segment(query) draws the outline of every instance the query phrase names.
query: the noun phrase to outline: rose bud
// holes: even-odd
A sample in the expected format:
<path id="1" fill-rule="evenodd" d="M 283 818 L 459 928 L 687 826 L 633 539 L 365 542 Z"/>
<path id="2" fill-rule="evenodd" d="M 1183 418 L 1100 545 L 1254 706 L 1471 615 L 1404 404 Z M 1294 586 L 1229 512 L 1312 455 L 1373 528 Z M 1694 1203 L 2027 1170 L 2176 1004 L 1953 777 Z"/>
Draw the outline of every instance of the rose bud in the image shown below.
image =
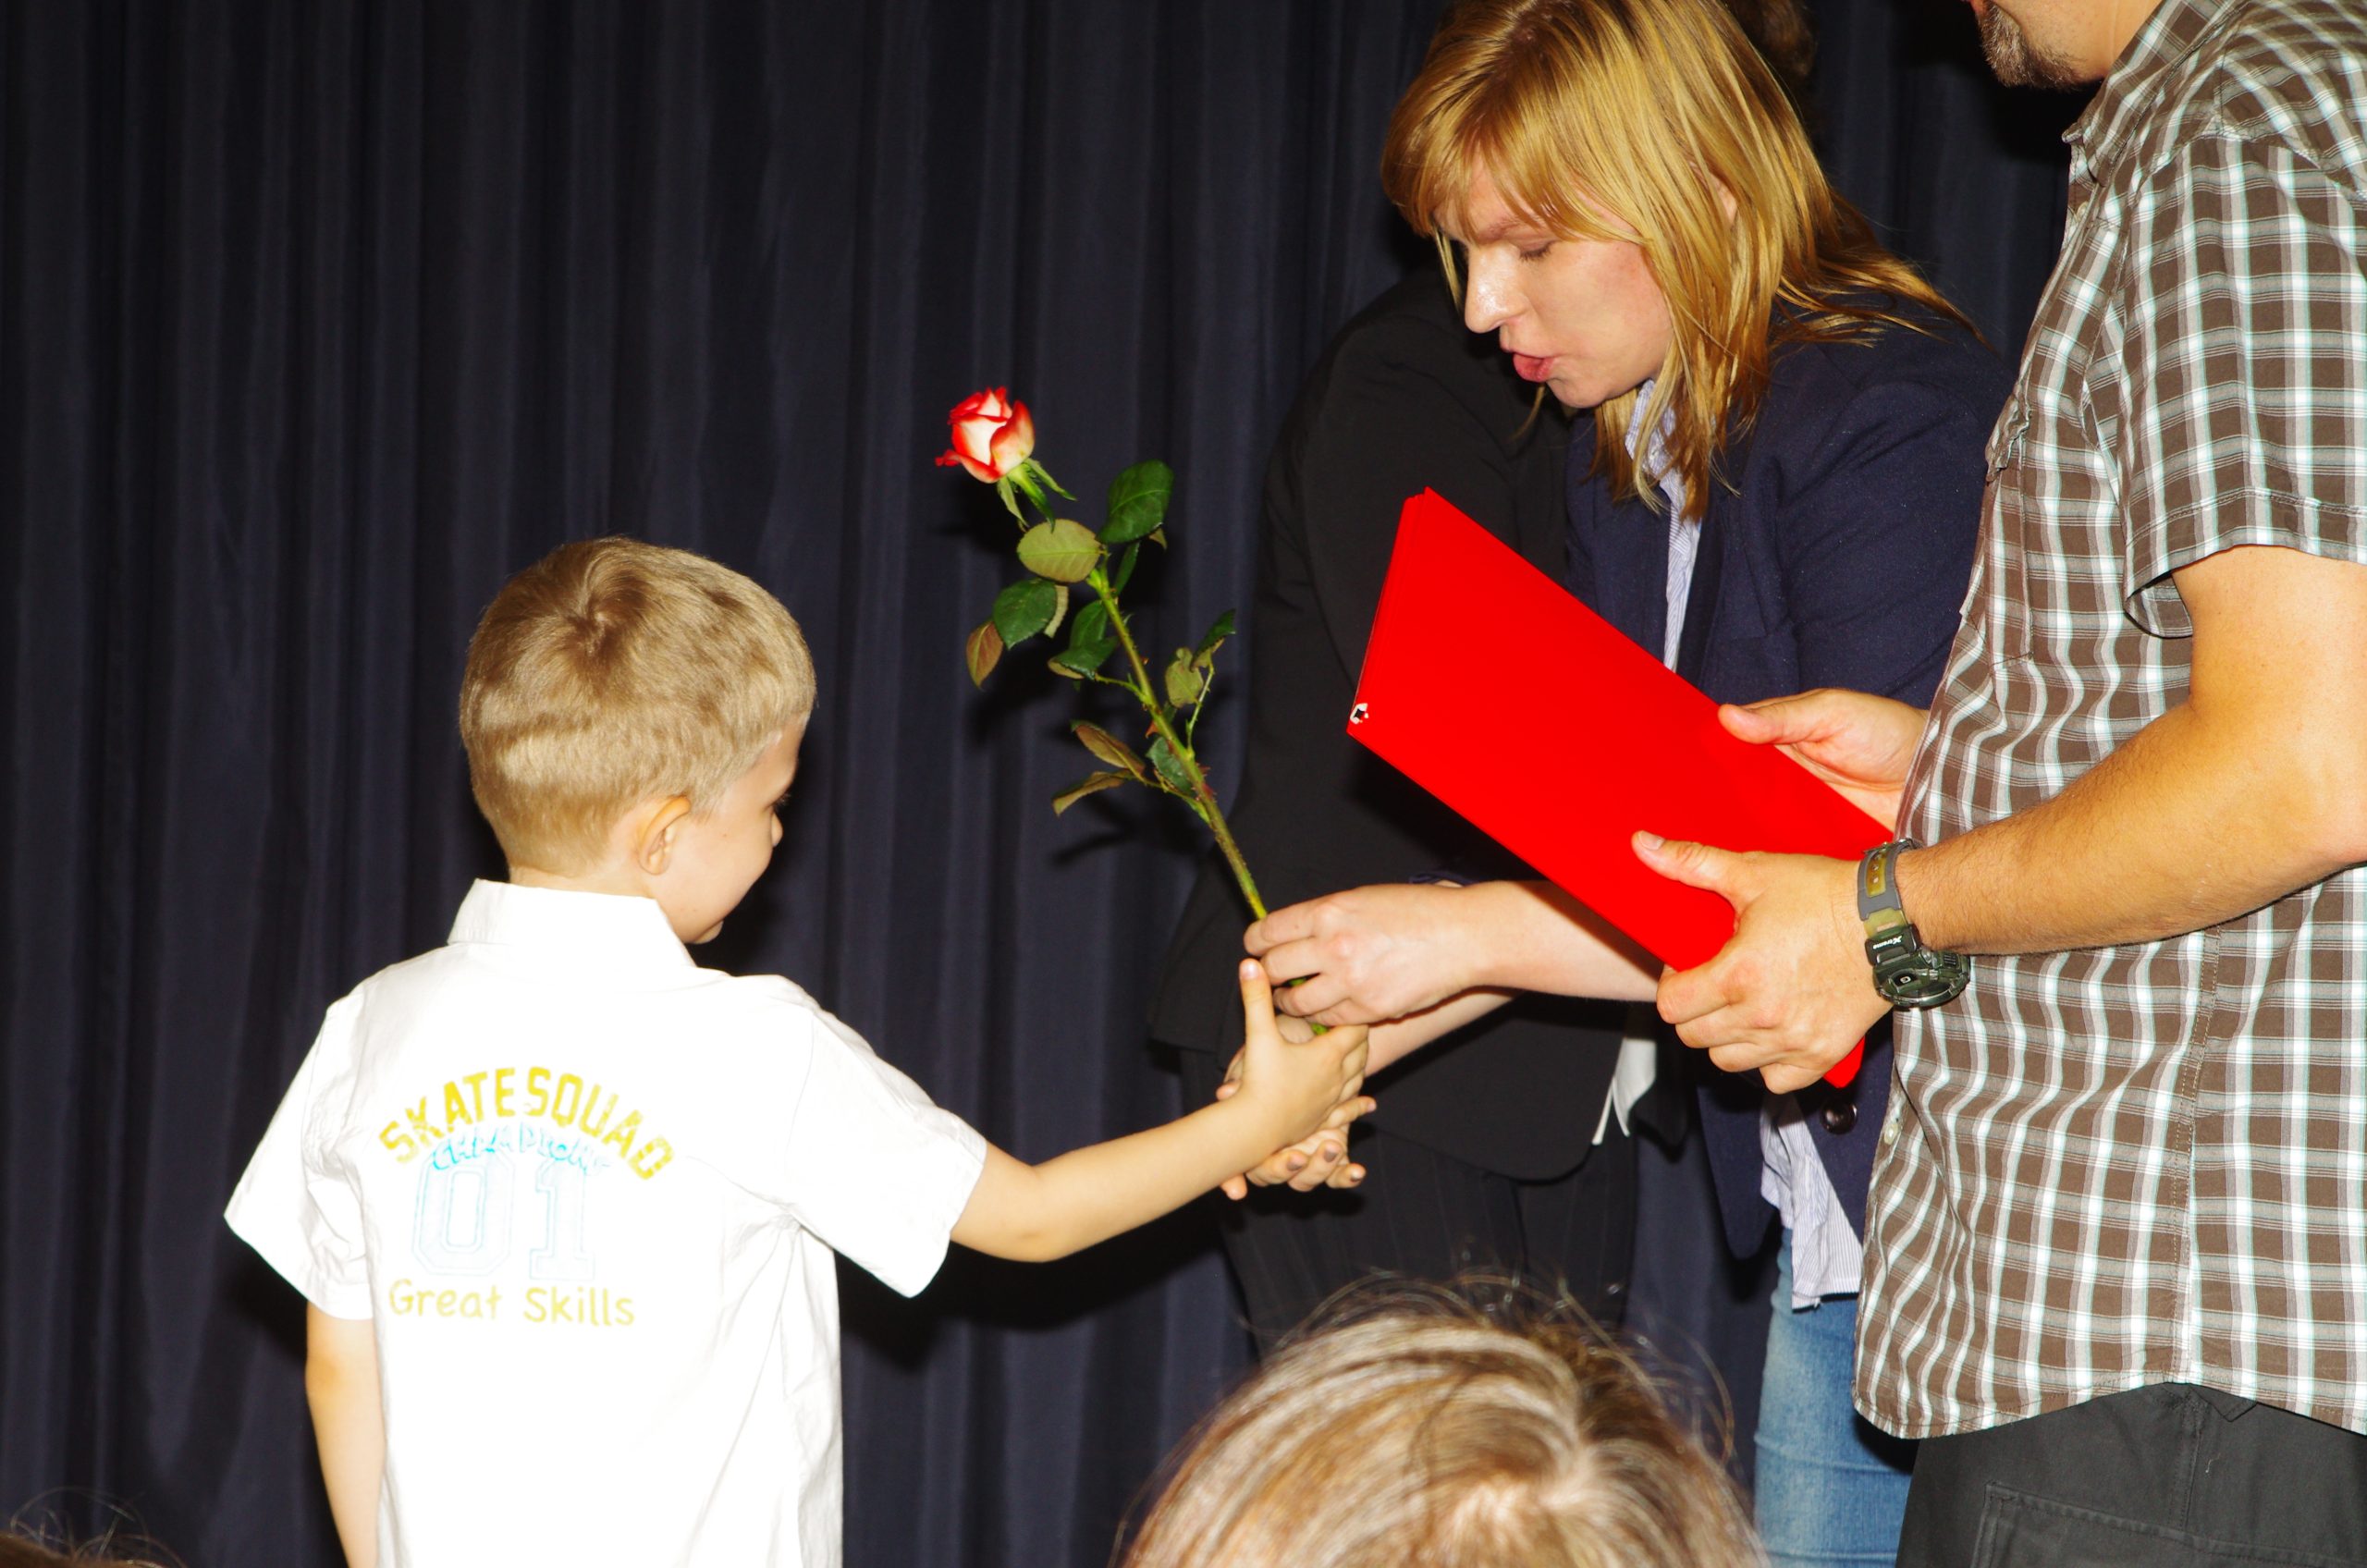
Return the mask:
<path id="1" fill-rule="evenodd" d="M 1005 387 L 975 392 L 952 410 L 950 416 L 951 448 L 936 459 L 938 466 L 961 466 L 980 481 L 991 484 L 1002 479 L 1032 454 L 1035 438 L 1032 419 L 1024 404 L 1010 398 Z"/>

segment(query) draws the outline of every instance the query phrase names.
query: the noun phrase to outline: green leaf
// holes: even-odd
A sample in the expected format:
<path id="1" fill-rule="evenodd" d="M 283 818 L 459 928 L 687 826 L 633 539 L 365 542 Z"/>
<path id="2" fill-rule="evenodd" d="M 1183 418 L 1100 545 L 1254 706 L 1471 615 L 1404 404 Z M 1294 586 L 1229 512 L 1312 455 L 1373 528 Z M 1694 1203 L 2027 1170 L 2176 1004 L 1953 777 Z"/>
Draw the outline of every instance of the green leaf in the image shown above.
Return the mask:
<path id="1" fill-rule="evenodd" d="M 1099 670 L 1116 650 L 1114 642 L 1106 641 L 1080 647 L 1073 646 L 1055 655 L 1050 662 L 1055 673 L 1067 678 L 1080 680 Z"/>
<path id="2" fill-rule="evenodd" d="M 1098 759 L 1122 769 L 1135 781 L 1149 783 L 1146 764 L 1122 741 L 1098 727 L 1084 720 L 1072 725 L 1073 731 L 1083 745 Z"/>
<path id="3" fill-rule="evenodd" d="M 1090 529 L 1070 520 L 1058 520 L 1027 529 L 1019 542 L 1017 552 L 1022 564 L 1039 576 L 1063 584 L 1085 581 L 1099 559 L 1101 546 Z"/>
<path id="4" fill-rule="evenodd" d="M 1055 585 L 1055 604 L 1051 618 L 1045 629 L 1045 634 L 1049 636 L 1056 633 L 1066 615 L 1070 600 L 1070 586 L 1063 582 Z"/>
<path id="5" fill-rule="evenodd" d="M 1082 646 L 1073 645 L 1055 655 L 1049 662 L 1054 672 L 1065 678 L 1079 680 L 1099 669 L 1116 649 L 1114 641 L 1105 641 Z"/>
<path id="6" fill-rule="evenodd" d="M 1153 532 L 1146 536 L 1148 541 L 1160 546 L 1164 551 L 1168 546 L 1168 541 L 1165 535 L 1163 528 Z"/>
<path id="7" fill-rule="evenodd" d="M 1087 795 L 1130 782 L 1129 777 L 1125 773 L 1106 771 L 1093 774 L 1080 783 L 1056 796 L 1051 803 L 1056 815 L 1062 814 L 1072 805 Z"/>
<path id="8" fill-rule="evenodd" d="M 1041 631 L 1051 621 L 1059 596 L 1055 583 L 1037 578 L 1032 578 L 1009 585 L 997 595 L 992 613 L 992 624 L 1006 646 L 1014 645 Z"/>
<path id="9" fill-rule="evenodd" d="M 1025 517 L 1018 503 L 1012 479 L 1007 475 L 996 483 L 996 491 L 1012 515 L 1024 526 Z"/>
<path id="10" fill-rule="evenodd" d="M 1191 774 L 1162 736 L 1153 741 L 1148 750 L 1150 762 L 1159 776 L 1173 791 L 1196 804 L 1197 793 Z"/>
<path id="11" fill-rule="evenodd" d="M 1164 686 L 1170 703 L 1179 708 L 1196 704 L 1206 692 L 1207 680 L 1191 649 L 1179 648 L 1164 672 Z"/>
<path id="12" fill-rule="evenodd" d="M 1105 605 L 1098 598 L 1079 610 L 1072 621 L 1069 640 L 1070 647 L 1075 649 L 1108 641 L 1108 612 Z"/>
<path id="13" fill-rule="evenodd" d="M 1140 550 L 1140 541 L 1125 545 L 1118 559 L 1117 564 L 1109 580 L 1110 593 L 1113 596 L 1122 592 L 1133 573 Z"/>
<path id="14" fill-rule="evenodd" d="M 1153 459 L 1124 470 L 1111 484 L 1109 495 L 1109 520 L 1100 535 L 1103 543 L 1112 545 L 1131 543 L 1154 533 L 1164 521 L 1174 483 L 1173 472 L 1165 463 Z"/>
<path id="15" fill-rule="evenodd" d="M 1234 611 L 1229 610 L 1220 616 L 1198 644 L 1196 653 L 1200 661 L 1205 662 L 1211 657 L 1223 642 L 1234 635 L 1235 628 Z"/>
<path id="16" fill-rule="evenodd" d="M 982 687 L 987 675 L 991 672 L 1004 650 L 1004 642 L 991 619 L 974 629 L 966 641 L 964 654 L 966 665 L 975 685 Z"/>

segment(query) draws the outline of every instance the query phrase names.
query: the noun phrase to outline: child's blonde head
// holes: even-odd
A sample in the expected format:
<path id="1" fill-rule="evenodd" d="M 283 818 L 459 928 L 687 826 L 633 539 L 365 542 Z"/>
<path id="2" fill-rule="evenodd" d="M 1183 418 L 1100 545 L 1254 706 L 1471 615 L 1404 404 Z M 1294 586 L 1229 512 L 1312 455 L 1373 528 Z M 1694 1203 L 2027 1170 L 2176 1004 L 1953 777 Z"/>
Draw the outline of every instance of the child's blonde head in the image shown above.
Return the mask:
<path id="1" fill-rule="evenodd" d="M 1401 1287 L 1378 1297 L 1366 1292 L 1278 1351 L 1197 1429 L 1124 1561 L 1128 1568 L 1726 1568 L 1764 1562 L 1740 1498 L 1723 1472 L 1672 1417 L 1642 1373 L 1588 1324 L 1548 1317 L 1508 1328 L 1449 1292 Z"/>
<path id="2" fill-rule="evenodd" d="M 612 536 L 564 545 L 511 579 L 487 608 L 470 644 L 461 692 L 460 724 L 475 799 L 511 863 L 563 875 L 580 873 L 599 860 L 614 823 L 643 801 L 681 795 L 704 812 L 782 732 L 808 718 L 815 700 L 814 666 L 795 621 L 769 593 L 740 573 L 686 551 Z"/>

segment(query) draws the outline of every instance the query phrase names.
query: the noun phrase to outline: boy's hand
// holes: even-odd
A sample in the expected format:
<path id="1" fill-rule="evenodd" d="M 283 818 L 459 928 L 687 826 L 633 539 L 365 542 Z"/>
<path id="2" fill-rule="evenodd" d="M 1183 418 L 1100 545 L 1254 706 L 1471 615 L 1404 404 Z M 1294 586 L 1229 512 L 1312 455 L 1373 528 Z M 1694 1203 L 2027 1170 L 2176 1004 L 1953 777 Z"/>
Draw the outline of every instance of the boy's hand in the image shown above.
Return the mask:
<path id="1" fill-rule="evenodd" d="M 1269 1117 L 1277 1156 L 1287 1163 L 1289 1145 L 1310 1136 L 1334 1135 L 1344 1152 L 1344 1138 L 1336 1132 L 1362 1110 L 1361 1086 L 1367 1051 L 1367 1030 L 1361 1025 L 1343 1026 L 1299 1044 L 1284 1039 L 1273 1010 L 1272 988 L 1260 963 L 1245 960 L 1240 970 L 1245 1024 L 1245 1044 L 1227 1077 L 1235 1083 L 1234 1094 L 1220 1096 Z"/>
<path id="2" fill-rule="evenodd" d="M 1367 1030 L 1362 1025 L 1336 1029 L 1305 1045 L 1290 1045 L 1273 1019 L 1273 984 L 1257 960 L 1244 960 L 1240 967 L 1240 1013 L 1243 1017 L 1238 1103 L 1268 1117 L 1276 1150 L 1313 1133 L 1343 1100 L 1353 1099 L 1363 1084 Z"/>

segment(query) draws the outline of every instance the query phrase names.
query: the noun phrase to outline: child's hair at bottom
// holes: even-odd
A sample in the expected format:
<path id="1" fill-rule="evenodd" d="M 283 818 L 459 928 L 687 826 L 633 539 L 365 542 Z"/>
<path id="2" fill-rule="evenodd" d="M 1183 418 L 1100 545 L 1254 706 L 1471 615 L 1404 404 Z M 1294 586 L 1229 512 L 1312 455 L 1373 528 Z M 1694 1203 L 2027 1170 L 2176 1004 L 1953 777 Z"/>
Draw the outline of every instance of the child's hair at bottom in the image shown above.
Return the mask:
<path id="1" fill-rule="evenodd" d="M 55 1542 L 50 1534 L 18 1523 L 0 1525 L 0 1568 L 171 1568 L 178 1561 L 145 1543 L 128 1543 L 111 1536 L 76 1547 Z"/>
<path id="2" fill-rule="evenodd" d="M 1479 1307 L 1473 1298 L 1503 1297 L 1503 1287 L 1392 1284 L 1346 1292 L 1272 1354 L 1191 1437 L 1122 1562 L 1131 1568 L 1373 1568 L 1407 1563 L 1434 1568 L 1720 1568 L 1765 1562 L 1741 1496 L 1721 1467 L 1674 1417 L 1648 1377 L 1574 1308 Z"/>

